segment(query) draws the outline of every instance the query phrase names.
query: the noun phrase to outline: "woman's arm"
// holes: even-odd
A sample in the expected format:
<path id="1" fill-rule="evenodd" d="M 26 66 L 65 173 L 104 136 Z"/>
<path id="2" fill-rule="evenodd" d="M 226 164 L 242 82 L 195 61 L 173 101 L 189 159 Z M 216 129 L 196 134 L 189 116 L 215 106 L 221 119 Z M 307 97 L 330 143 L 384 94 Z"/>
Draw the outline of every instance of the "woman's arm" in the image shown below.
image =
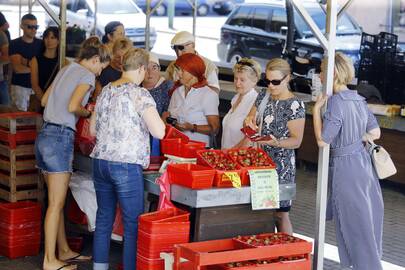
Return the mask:
<path id="1" fill-rule="evenodd" d="M 91 111 L 90 126 L 90 135 L 92 136 L 96 136 L 96 114 L 94 110 L 92 113 Z"/>
<path id="2" fill-rule="evenodd" d="M 322 127 L 321 110 L 322 106 L 326 103 L 327 99 L 327 95 L 319 95 L 313 108 L 313 119 L 314 131 L 316 140 L 319 147 L 323 147 L 329 144 L 323 141 L 322 136 Z"/>
<path id="3" fill-rule="evenodd" d="M 377 140 L 381 137 L 381 131 L 379 127 L 375 128 L 370 130 L 364 135 L 362 140 L 366 142 L 368 141 L 372 141 Z"/>
<path id="4" fill-rule="evenodd" d="M 261 142 L 262 144 L 266 144 L 274 147 L 278 147 L 288 149 L 294 149 L 298 148 L 301 144 L 303 136 L 305 124 L 305 118 L 301 118 L 299 119 L 291 120 L 287 122 L 287 127 L 289 131 L 290 135 L 288 138 L 284 139 L 278 139 L 271 135 L 272 139 L 268 141 Z"/>
<path id="5" fill-rule="evenodd" d="M 258 130 L 258 127 L 256 123 L 256 115 L 257 109 L 255 105 L 253 105 L 249 113 L 245 119 L 244 122 L 244 126 L 247 126 L 253 129 L 254 130 Z"/>
<path id="6" fill-rule="evenodd" d="M 101 92 L 102 91 L 102 87 L 101 83 L 97 80 L 96 79 L 95 88 L 92 98 L 91 96 L 93 102 L 95 102 L 96 101 L 98 96 Z"/>
<path id="7" fill-rule="evenodd" d="M 6 44 L 2 46 L 1 45 L 0 52 L 0 63 L 3 64 L 7 64 L 9 61 L 9 53 L 8 55 L 9 46 L 10 45 Z"/>
<path id="8" fill-rule="evenodd" d="M 91 113 L 91 112 L 84 108 L 81 103 L 82 103 L 83 99 L 90 88 L 90 85 L 86 84 L 79 84 L 75 89 L 70 100 L 68 107 L 68 111 L 77 115 L 81 117 L 89 117 Z"/>
<path id="9" fill-rule="evenodd" d="M 39 82 L 38 63 L 36 57 L 33 57 L 30 63 L 31 73 L 31 82 L 32 88 L 38 100 L 41 100 L 43 96 L 43 90 L 40 88 L 39 83 Z"/>
<path id="10" fill-rule="evenodd" d="M 207 135 L 215 134 L 218 132 L 220 124 L 219 121 L 219 116 L 217 115 L 209 115 L 207 116 L 206 116 L 208 124 L 209 125 L 197 125 L 186 122 L 184 123 L 177 123 L 175 127 L 179 129 L 181 131 L 190 131 Z"/>
<path id="11" fill-rule="evenodd" d="M 154 106 L 151 106 L 144 110 L 142 117 L 145 122 L 147 126 L 149 131 L 153 137 L 160 139 L 164 139 L 163 138 L 165 134 L 165 124 L 160 117 L 159 114 Z"/>

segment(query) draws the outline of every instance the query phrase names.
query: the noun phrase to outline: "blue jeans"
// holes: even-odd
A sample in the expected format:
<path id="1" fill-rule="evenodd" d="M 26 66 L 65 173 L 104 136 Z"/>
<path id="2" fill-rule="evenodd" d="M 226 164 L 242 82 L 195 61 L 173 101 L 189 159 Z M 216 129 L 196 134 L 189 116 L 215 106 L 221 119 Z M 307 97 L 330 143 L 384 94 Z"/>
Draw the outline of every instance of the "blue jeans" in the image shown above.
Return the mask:
<path id="1" fill-rule="evenodd" d="M 94 270 L 108 270 L 109 264 L 109 255 L 110 241 L 116 210 L 117 200 L 121 208 L 124 227 L 123 246 L 123 262 L 125 270 L 136 270 L 136 264 L 137 240 L 138 220 L 138 216 L 143 213 L 143 199 L 144 189 L 142 169 L 141 165 L 127 163 L 115 162 L 98 159 L 93 159 L 93 175 L 98 207 L 96 218 L 96 228 L 93 241 L 93 258 L 94 262 L 93 267 Z"/>
<path id="2" fill-rule="evenodd" d="M 4 81 L 0 81 L 0 104 L 3 105 L 9 105 L 10 101 L 9 93 L 8 89 L 8 85 L 7 80 L 2 80 Z"/>

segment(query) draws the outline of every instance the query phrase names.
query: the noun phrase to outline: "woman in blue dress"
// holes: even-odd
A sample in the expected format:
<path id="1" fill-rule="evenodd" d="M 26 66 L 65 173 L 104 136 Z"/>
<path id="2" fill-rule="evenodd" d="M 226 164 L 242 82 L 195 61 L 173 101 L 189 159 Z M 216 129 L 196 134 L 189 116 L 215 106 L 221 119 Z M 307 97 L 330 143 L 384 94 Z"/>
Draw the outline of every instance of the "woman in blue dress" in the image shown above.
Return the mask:
<path id="1" fill-rule="evenodd" d="M 333 219 L 335 223 L 336 235 L 341 266 L 350 267 L 356 270 L 381 270 L 383 216 L 384 208 L 380 185 L 372 164 L 371 159 L 363 144 L 364 141 L 374 140 L 380 138 L 380 129 L 375 117 L 369 110 L 364 98 L 357 94 L 357 91 L 349 90 L 346 85 L 351 82 L 354 76 L 354 68 L 350 58 L 341 53 L 336 53 L 335 58 L 333 90 L 332 97 L 319 96 L 313 110 L 314 129 L 317 142 L 320 147 L 330 144 L 329 183 L 327 219 Z M 325 114 L 321 117 L 320 108 L 328 101 Z M 327 61 L 323 61 L 321 68 L 325 72 Z"/>

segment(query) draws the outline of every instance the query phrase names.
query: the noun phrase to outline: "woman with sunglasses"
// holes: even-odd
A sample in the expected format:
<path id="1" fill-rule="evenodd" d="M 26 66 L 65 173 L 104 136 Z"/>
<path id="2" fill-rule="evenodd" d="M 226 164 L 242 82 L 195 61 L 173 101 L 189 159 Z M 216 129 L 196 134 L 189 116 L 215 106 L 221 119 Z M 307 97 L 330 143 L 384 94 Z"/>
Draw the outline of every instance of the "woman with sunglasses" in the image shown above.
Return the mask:
<path id="1" fill-rule="evenodd" d="M 369 155 L 362 141 L 372 141 L 380 138 L 381 132 L 375 117 L 368 108 L 364 98 L 355 91 L 347 89 L 347 84 L 353 80 L 355 72 L 351 59 L 338 51 L 335 56 L 333 87 L 333 95 L 329 97 L 322 95 L 318 97 L 313 109 L 314 131 L 318 146 L 322 147 L 330 144 L 329 183 L 328 205 L 326 219 L 334 220 L 341 266 L 346 269 L 363 270 L 382 270 L 381 260 L 382 252 L 382 239 L 384 215 L 384 204 L 380 185 Z M 325 71 L 328 62 L 324 60 L 321 65 L 321 80 L 324 81 Z M 321 108 L 328 101 L 325 114 L 321 117 Z"/>
<path id="2" fill-rule="evenodd" d="M 298 148 L 302 141 L 305 122 L 305 112 L 304 103 L 297 98 L 289 89 L 289 82 L 291 78 L 291 68 L 287 61 L 279 58 L 276 58 L 269 61 L 266 66 L 266 82 L 268 87 L 259 93 L 255 103 L 245 121 L 246 125 L 257 131 L 262 135 L 271 137 L 272 139 L 268 141 L 264 141 L 260 143 L 261 147 L 266 151 L 276 164 L 277 168 L 278 178 L 280 184 L 291 184 L 295 183 L 295 174 L 296 170 L 294 149 Z M 289 217 L 289 213 L 291 206 L 291 201 L 280 201 L 280 207 L 274 214 L 277 231 L 287 233 L 291 235 L 293 231 Z"/>
<path id="3" fill-rule="evenodd" d="M 223 120 L 223 124 L 221 148 L 226 149 L 245 146 L 248 141 L 247 140 L 241 130 L 244 121 L 256 99 L 258 94 L 255 87 L 260 77 L 261 72 L 261 68 L 259 63 L 251 59 L 246 58 L 242 58 L 233 67 L 235 89 L 237 93 L 231 100 L 231 108 L 225 116 Z"/>
<path id="4" fill-rule="evenodd" d="M 95 78 L 108 63 L 110 59 L 108 48 L 99 41 L 98 37 L 89 37 L 81 46 L 78 59 L 60 70 L 52 84 L 46 91 L 41 100 L 42 106 L 45 106 L 44 115 L 44 124 L 36 139 L 35 146 L 35 153 L 37 166 L 44 174 L 48 190 L 48 206 L 44 223 L 45 239 L 45 251 L 43 265 L 43 270 L 56 270 L 61 269 L 65 270 L 76 269 L 76 265 L 70 265 L 74 262 L 90 260 L 89 256 L 83 256 L 71 250 L 66 239 L 63 210 L 66 196 L 71 176 L 74 151 L 74 141 L 77 121 L 79 117 L 90 117 L 92 113 L 84 108 L 88 101 L 90 95 L 94 88 Z"/>

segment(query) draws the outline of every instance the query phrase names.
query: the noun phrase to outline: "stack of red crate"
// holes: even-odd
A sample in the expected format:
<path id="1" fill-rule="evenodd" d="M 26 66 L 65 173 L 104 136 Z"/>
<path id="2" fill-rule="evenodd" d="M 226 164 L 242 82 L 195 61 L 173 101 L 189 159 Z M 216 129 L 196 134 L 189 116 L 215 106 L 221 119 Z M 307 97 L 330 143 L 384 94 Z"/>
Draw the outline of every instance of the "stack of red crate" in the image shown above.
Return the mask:
<path id="1" fill-rule="evenodd" d="M 173 252 L 175 244 L 185 243 L 189 242 L 189 233 L 190 229 L 189 214 L 188 212 L 178 209 L 173 208 L 145 214 L 139 217 L 139 219 L 137 253 L 137 270 L 164 270 L 164 260 L 160 258 L 160 252 Z"/>
<path id="2" fill-rule="evenodd" d="M 17 257 L 37 255 L 39 253 L 41 237 L 41 206 L 39 203 L 27 201 L 22 201 L 20 202 L 0 204 L 0 255 L 6 256 L 12 259 Z"/>

